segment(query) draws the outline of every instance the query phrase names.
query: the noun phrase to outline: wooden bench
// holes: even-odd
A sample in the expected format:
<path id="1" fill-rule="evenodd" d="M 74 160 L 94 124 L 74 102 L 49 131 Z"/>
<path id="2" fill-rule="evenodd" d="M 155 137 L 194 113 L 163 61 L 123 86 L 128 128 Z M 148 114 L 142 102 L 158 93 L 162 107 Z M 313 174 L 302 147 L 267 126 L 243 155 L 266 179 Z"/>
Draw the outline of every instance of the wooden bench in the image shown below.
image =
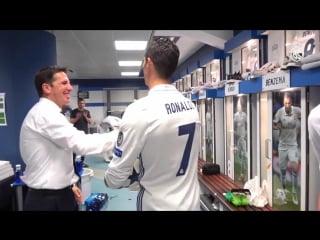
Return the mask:
<path id="1" fill-rule="evenodd" d="M 223 174 L 205 175 L 201 173 L 202 166 L 206 163 L 202 160 L 199 160 L 198 165 L 198 178 L 201 185 L 205 190 L 209 191 L 209 195 L 207 192 L 207 197 L 217 198 L 215 200 L 222 204 L 223 210 L 236 211 L 273 211 L 272 207 L 268 205 L 262 208 L 251 206 L 235 206 L 224 197 L 223 193 L 226 193 L 232 189 L 241 189 L 242 187 L 229 177 Z"/>

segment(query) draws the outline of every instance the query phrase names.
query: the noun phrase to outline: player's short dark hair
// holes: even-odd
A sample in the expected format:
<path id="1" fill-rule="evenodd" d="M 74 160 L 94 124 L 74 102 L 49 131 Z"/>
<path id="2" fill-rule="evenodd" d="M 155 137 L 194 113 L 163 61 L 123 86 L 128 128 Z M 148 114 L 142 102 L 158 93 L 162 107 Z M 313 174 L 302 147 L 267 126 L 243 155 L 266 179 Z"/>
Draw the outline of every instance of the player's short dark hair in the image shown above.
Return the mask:
<path id="1" fill-rule="evenodd" d="M 150 42 L 145 53 L 145 59 L 150 58 L 152 61 L 157 72 L 160 77 L 167 79 L 169 79 L 172 75 L 176 69 L 178 62 L 180 53 L 178 48 L 176 44 L 166 37 L 160 37 L 162 38 L 155 39 Z"/>

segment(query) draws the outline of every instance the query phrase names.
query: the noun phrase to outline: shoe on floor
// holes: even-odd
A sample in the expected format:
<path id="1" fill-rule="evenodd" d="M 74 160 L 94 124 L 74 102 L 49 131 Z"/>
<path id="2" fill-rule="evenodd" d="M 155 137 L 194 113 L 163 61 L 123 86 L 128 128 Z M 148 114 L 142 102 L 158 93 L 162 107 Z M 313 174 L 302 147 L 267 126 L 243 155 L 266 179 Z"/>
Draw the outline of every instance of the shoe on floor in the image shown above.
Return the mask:
<path id="1" fill-rule="evenodd" d="M 82 167 L 84 168 L 88 168 L 90 166 L 85 163 L 82 163 Z"/>

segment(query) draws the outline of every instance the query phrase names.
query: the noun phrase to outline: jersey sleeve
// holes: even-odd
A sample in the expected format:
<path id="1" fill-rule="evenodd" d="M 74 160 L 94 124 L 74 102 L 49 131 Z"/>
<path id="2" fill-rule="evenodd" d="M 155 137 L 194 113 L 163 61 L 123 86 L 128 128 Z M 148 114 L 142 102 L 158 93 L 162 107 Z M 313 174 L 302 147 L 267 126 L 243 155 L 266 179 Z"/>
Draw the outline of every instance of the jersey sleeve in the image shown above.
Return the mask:
<path id="1" fill-rule="evenodd" d="M 132 174 L 133 166 L 140 153 L 141 152 L 147 137 L 147 122 L 145 118 L 139 113 L 141 112 L 133 111 L 127 108 L 122 120 L 119 130 L 118 138 L 114 149 L 113 158 L 110 163 L 108 168 L 105 173 L 105 181 L 108 186 L 112 188 L 116 188 L 127 187 L 130 182 L 129 177 Z"/>

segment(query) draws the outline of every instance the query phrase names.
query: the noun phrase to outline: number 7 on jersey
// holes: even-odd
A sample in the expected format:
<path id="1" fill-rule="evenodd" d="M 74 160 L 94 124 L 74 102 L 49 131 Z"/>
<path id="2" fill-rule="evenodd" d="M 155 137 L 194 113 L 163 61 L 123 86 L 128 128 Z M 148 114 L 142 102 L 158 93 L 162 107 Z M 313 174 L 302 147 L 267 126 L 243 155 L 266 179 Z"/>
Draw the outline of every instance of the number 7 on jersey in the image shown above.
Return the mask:
<path id="1" fill-rule="evenodd" d="M 181 163 L 178 171 L 176 175 L 176 176 L 180 176 L 184 175 L 188 166 L 189 161 L 190 157 L 190 153 L 192 148 L 192 144 L 194 136 L 195 129 L 196 123 L 192 123 L 180 126 L 179 125 L 179 130 L 178 134 L 179 136 L 188 134 L 189 135 L 187 141 L 184 151 Z"/>

